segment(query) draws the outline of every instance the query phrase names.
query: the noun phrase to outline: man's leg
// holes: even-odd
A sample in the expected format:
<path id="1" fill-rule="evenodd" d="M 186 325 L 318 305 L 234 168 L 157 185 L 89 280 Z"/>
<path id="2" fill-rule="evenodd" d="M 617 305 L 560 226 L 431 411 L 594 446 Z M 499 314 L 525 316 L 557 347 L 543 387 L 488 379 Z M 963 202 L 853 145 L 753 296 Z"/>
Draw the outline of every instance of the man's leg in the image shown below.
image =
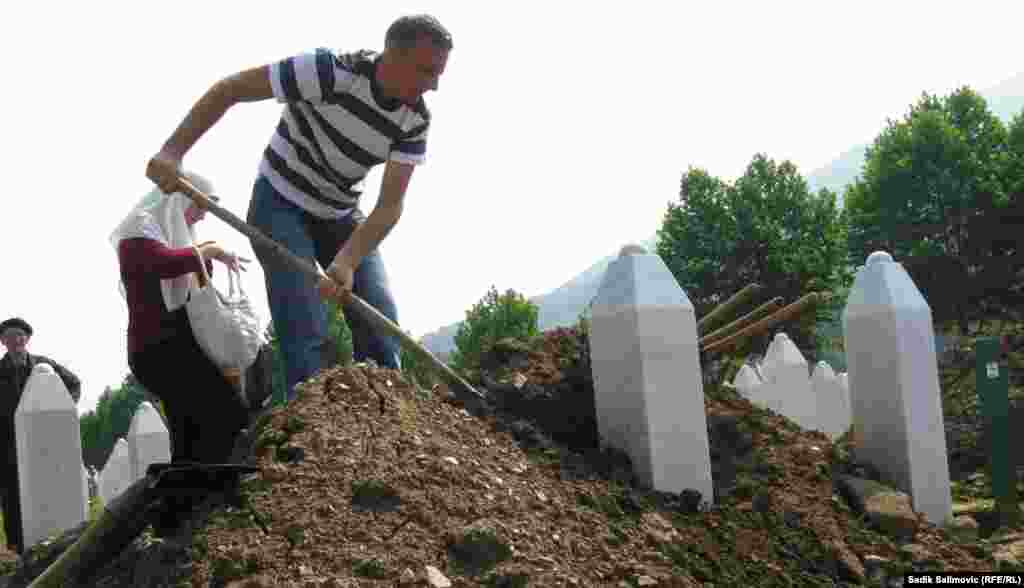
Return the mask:
<path id="1" fill-rule="evenodd" d="M 400 369 L 400 346 L 395 337 L 378 332 L 371 323 L 362 319 L 360 315 L 354 311 L 346 311 L 345 316 L 353 336 L 353 359 L 357 362 L 370 358 L 383 367 Z M 353 292 L 394 322 L 398 323 L 397 307 L 389 287 L 389 283 L 381 254 L 375 249 L 362 260 L 354 275 Z"/>
<path id="2" fill-rule="evenodd" d="M 19 495 L 18 481 L 16 467 L 3 468 L 0 473 L 4 478 L 5 484 L 11 484 L 0 490 L 3 500 L 4 529 L 7 545 L 12 546 L 16 552 L 20 553 L 24 551 L 22 528 L 22 520 Z"/>
<path id="3" fill-rule="evenodd" d="M 322 349 L 327 343 L 327 323 L 326 308 L 319 297 L 315 281 L 305 274 L 294 269 L 275 255 L 272 251 L 251 240 L 253 249 L 264 271 L 268 297 L 274 331 L 279 339 L 285 364 L 286 395 L 289 401 L 295 398 L 294 386 L 316 373 L 322 366 Z M 314 248 L 304 220 L 305 211 L 287 201 L 275 191 L 266 178 L 260 177 L 255 183 L 247 219 L 250 224 L 301 258 L 314 260 Z"/>
<path id="4" fill-rule="evenodd" d="M 371 357 L 379 366 L 400 370 L 399 343 L 396 338 L 378 332 L 371 323 L 364 320 L 353 310 L 345 308 L 345 319 L 352 333 L 353 345 L 353 361 L 359 362 Z M 384 263 L 379 251 L 375 249 L 362 260 L 353 277 L 353 292 L 392 321 L 398 323 L 397 307 L 390 290 Z M 338 221 L 326 221 L 318 220 L 311 222 L 311 228 L 316 241 L 316 254 L 321 265 L 327 267 L 358 225 L 366 219 L 357 209 L 351 215 Z"/>

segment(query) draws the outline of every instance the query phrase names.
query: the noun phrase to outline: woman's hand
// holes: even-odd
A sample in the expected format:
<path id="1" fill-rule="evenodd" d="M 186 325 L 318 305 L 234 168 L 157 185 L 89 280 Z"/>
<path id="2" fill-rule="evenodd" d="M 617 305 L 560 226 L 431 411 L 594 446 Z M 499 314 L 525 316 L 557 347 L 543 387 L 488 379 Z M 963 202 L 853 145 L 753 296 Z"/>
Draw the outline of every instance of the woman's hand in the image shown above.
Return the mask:
<path id="1" fill-rule="evenodd" d="M 246 267 L 243 264 L 251 262 L 249 258 L 238 256 L 231 252 L 226 251 L 214 241 L 205 241 L 197 246 L 204 259 L 214 259 L 225 265 L 229 268 L 236 271 L 246 271 Z"/>
<path id="2" fill-rule="evenodd" d="M 230 269 L 234 271 L 248 271 L 244 264 L 248 263 L 252 260 L 237 255 L 232 252 L 223 252 L 219 255 L 212 258 L 215 259 L 225 265 Z"/>
<path id="3" fill-rule="evenodd" d="M 216 258 L 234 271 L 248 271 L 244 264 L 250 263 L 251 259 L 239 256 L 233 253 L 226 253 L 224 258 Z"/>

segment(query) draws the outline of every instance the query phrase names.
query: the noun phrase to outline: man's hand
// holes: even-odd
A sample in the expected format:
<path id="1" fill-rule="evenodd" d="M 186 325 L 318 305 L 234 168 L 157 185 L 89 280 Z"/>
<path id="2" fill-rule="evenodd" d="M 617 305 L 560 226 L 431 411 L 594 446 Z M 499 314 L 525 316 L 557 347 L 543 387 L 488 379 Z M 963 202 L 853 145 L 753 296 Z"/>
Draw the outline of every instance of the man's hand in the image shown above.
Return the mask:
<path id="1" fill-rule="evenodd" d="M 344 257 L 338 256 L 327 269 L 326 275 L 322 276 L 318 284 L 320 295 L 325 298 L 335 299 L 345 304 L 350 303 L 354 277 L 354 268 Z"/>
<path id="2" fill-rule="evenodd" d="M 162 151 L 158 153 L 148 162 L 146 170 L 146 176 L 158 186 L 164 193 L 169 194 L 176 192 L 179 188 L 179 178 L 181 171 L 181 158 L 167 152 Z"/>

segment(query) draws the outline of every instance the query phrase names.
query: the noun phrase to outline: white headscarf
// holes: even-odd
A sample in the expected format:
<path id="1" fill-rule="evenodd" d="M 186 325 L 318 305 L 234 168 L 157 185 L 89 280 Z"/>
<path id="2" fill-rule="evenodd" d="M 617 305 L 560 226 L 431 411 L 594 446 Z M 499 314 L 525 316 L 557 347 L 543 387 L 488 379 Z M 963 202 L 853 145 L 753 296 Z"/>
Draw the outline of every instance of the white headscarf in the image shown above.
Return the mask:
<path id="1" fill-rule="evenodd" d="M 146 238 L 156 240 L 170 248 L 192 247 L 195 243 L 194 229 L 185 222 L 185 212 L 191 202 L 190 198 L 179 192 L 167 195 L 156 187 L 142 198 L 119 224 L 111 234 L 109 239 L 116 252 L 122 239 L 137 238 Z M 191 273 L 174 278 L 161 280 L 161 288 L 166 308 L 170 311 L 176 310 L 186 303 L 192 284 Z M 194 186 L 207 195 L 213 195 L 213 185 L 206 179 L 193 172 L 186 171 L 182 175 Z M 122 281 L 119 285 L 123 297 L 125 294 L 124 285 Z"/>

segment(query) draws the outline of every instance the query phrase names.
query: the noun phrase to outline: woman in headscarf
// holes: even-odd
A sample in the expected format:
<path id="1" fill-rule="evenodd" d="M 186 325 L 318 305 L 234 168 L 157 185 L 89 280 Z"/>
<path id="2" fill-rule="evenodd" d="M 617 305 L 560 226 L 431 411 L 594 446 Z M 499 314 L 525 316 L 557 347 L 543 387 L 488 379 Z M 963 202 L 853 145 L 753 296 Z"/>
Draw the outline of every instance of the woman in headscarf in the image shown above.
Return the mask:
<path id="1" fill-rule="evenodd" d="M 245 423 L 246 412 L 235 390 L 203 352 L 193 336 L 185 306 L 194 282 L 201 273 L 200 263 L 205 262 L 208 272 L 213 272 L 212 259 L 237 269 L 246 259 L 232 256 L 212 240 L 195 245 L 194 225 L 205 217 L 205 212 L 180 193 L 167 195 L 155 188 L 137 204 L 111 235 L 111 243 L 117 251 L 120 266 L 121 288 L 129 309 L 127 340 L 129 366 L 136 379 L 151 393 L 162 401 L 172 434 L 172 460 L 223 464 L 230 455 L 235 434 Z M 189 171 L 185 177 L 206 193 L 212 193 L 211 182 Z"/>
<path id="2" fill-rule="evenodd" d="M 235 389 L 201 349 L 194 337 L 185 306 L 194 281 L 201 275 L 201 262 L 211 272 L 213 259 L 237 270 L 244 260 L 227 252 L 215 242 L 208 241 L 195 245 L 194 227 L 206 214 L 181 193 L 166 194 L 156 188 L 140 201 L 111 234 L 110 240 L 118 255 L 122 291 L 129 310 L 127 337 L 128 363 L 132 374 L 147 391 L 161 400 L 170 428 L 172 462 L 227 463 L 237 434 L 246 424 L 247 412 Z M 204 193 L 212 194 L 212 185 L 204 178 L 188 171 L 184 176 Z"/>

